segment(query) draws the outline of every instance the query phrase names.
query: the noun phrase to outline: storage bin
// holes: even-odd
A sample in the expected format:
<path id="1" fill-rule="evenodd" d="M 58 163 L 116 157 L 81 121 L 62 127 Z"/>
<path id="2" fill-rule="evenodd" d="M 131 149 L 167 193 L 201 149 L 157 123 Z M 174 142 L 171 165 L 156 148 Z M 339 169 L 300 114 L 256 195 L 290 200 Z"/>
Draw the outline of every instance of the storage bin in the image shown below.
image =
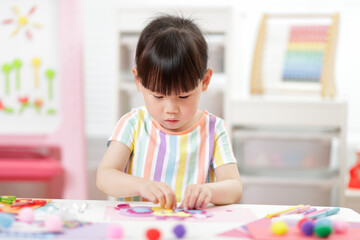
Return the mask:
<path id="1" fill-rule="evenodd" d="M 278 175 L 295 176 L 298 174 L 304 176 L 314 176 L 318 177 L 331 175 L 336 172 L 336 167 L 331 165 L 332 138 L 311 138 L 291 136 L 264 136 L 260 137 L 254 136 L 246 136 L 235 132 L 233 142 L 235 155 L 238 161 L 239 171 L 245 173 L 268 175 Z"/>

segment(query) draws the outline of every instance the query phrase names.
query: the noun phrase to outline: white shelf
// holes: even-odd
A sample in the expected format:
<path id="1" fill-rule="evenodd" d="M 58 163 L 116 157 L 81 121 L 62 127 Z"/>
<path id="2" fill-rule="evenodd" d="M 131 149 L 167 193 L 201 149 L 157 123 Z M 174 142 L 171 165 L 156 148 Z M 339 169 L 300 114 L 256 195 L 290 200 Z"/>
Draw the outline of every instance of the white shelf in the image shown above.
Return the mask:
<path id="1" fill-rule="evenodd" d="M 310 175 L 303 171 L 297 171 L 296 174 L 286 174 L 286 169 L 282 175 L 274 173 L 275 178 L 264 173 L 261 176 L 261 171 L 243 172 L 242 179 L 245 185 L 257 184 L 314 187 L 325 188 L 335 188 L 339 190 L 340 195 L 334 196 L 331 202 L 335 205 L 344 205 L 345 201 L 345 194 L 344 189 L 345 183 L 344 178 L 346 170 L 346 136 L 347 114 L 347 103 L 340 100 L 325 100 L 319 97 L 297 97 L 291 96 L 285 97 L 262 96 L 239 99 L 228 99 L 226 106 L 225 117 L 230 133 L 234 135 L 239 136 L 243 139 L 250 138 L 269 138 L 274 137 L 284 139 L 299 139 L 304 140 L 313 138 L 326 140 L 333 139 L 338 140 L 338 154 L 331 166 L 335 166 L 333 173 L 327 175 L 325 170 L 317 175 L 315 174 Z M 321 175 L 323 178 L 313 178 Z"/>
<path id="2" fill-rule="evenodd" d="M 356 190 L 357 189 L 346 189 L 345 192 L 345 197 L 360 198 L 360 189 Z"/>

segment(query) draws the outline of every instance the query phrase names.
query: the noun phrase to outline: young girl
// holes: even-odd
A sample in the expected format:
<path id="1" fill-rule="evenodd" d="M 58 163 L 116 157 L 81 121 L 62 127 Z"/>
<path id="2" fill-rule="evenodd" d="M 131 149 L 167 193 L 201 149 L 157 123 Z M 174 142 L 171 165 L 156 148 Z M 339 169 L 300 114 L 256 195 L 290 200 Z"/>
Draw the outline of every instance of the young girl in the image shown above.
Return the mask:
<path id="1" fill-rule="evenodd" d="M 102 160 L 97 173 L 97 187 L 108 195 L 124 198 L 128 200 L 148 200 L 170 209 L 177 207 L 177 202 L 181 202 L 180 208 L 188 209 L 197 209 L 206 207 L 208 203 L 219 204 L 229 204 L 239 202 L 242 192 L 242 185 L 228 135 L 225 129 L 223 120 L 205 111 L 198 109 L 199 100 L 201 93 L 207 90 L 212 74 L 212 69 L 207 69 L 208 51 L 207 44 L 199 28 L 191 20 L 175 16 L 163 15 L 150 22 L 141 33 L 136 52 L 136 68 L 132 69 L 135 79 L 137 88 L 143 95 L 146 106 L 134 109 L 120 119 L 108 143 L 109 147 Z"/>

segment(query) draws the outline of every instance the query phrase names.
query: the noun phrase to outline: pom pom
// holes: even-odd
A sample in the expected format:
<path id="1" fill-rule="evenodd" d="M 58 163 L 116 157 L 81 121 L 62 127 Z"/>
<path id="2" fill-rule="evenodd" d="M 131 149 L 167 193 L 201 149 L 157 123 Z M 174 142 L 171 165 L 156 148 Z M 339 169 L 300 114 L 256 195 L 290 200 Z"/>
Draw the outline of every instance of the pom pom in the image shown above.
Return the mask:
<path id="1" fill-rule="evenodd" d="M 311 236 L 313 234 L 314 224 L 312 221 L 308 220 L 305 221 L 301 224 L 300 229 L 303 235 L 307 236 Z"/>
<path id="2" fill-rule="evenodd" d="M 21 209 L 18 214 L 18 217 L 17 217 L 19 221 L 28 223 L 32 223 L 34 219 L 34 212 L 32 208 L 28 207 L 25 207 Z"/>
<path id="3" fill-rule="evenodd" d="M 276 221 L 271 224 L 271 231 L 276 235 L 283 235 L 287 233 L 288 229 L 288 228 L 287 224 L 283 221 Z"/>
<path id="4" fill-rule="evenodd" d="M 158 229 L 152 228 L 153 229 L 148 229 L 146 232 L 146 236 L 148 240 L 158 240 L 160 238 L 161 234 L 159 230 Z"/>
<path id="5" fill-rule="evenodd" d="M 333 227 L 331 222 L 329 219 L 325 218 L 320 218 L 315 222 L 314 229 L 315 234 L 319 237 L 324 238 L 328 237 L 332 232 L 333 231 Z"/>
<path id="6" fill-rule="evenodd" d="M 13 215 L 6 213 L 0 213 L 0 227 L 3 229 L 7 229 L 11 227 L 15 220 L 14 219 Z"/>
<path id="7" fill-rule="evenodd" d="M 58 232 L 62 231 L 63 226 L 63 222 L 62 218 L 58 215 L 57 214 L 54 214 L 47 216 L 44 221 L 44 227 L 50 232 Z"/>
<path id="8" fill-rule="evenodd" d="M 119 239 L 123 237 L 123 228 L 118 225 L 114 224 L 107 226 L 107 238 L 114 239 Z"/>
<path id="9" fill-rule="evenodd" d="M 306 218 L 301 219 L 298 223 L 297 225 L 300 230 L 301 228 L 302 223 L 309 220 L 309 219 L 305 217 Z"/>
<path id="10" fill-rule="evenodd" d="M 334 221 L 333 224 L 334 232 L 340 234 L 341 234 L 345 233 L 348 229 L 348 224 L 346 222 L 337 220 L 338 221 Z"/>
<path id="11" fill-rule="evenodd" d="M 185 227 L 181 224 L 177 225 L 176 225 L 173 230 L 173 231 L 177 238 L 183 238 L 186 232 L 186 231 Z"/>

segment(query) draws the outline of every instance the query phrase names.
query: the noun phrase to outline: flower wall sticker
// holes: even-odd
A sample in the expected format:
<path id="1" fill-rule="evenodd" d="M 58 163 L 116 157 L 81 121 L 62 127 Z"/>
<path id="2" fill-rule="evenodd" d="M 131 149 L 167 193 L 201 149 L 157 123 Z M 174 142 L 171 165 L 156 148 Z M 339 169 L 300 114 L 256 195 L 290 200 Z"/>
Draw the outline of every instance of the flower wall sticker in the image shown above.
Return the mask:
<path id="1" fill-rule="evenodd" d="M 33 6 L 29 11 L 27 14 L 22 14 L 17 7 L 18 6 L 13 6 L 13 8 L 12 8 L 15 13 L 17 17 L 14 19 L 7 19 L 3 20 L 3 24 L 11 24 L 15 23 L 17 25 L 15 29 L 12 33 L 11 36 L 15 36 L 21 29 L 24 29 L 26 35 L 29 40 L 33 39 L 32 38 L 32 34 L 29 26 L 37 28 L 42 28 L 42 26 L 40 23 L 34 22 L 30 22 L 29 19 L 31 15 L 35 12 L 36 8 L 36 6 Z"/>

